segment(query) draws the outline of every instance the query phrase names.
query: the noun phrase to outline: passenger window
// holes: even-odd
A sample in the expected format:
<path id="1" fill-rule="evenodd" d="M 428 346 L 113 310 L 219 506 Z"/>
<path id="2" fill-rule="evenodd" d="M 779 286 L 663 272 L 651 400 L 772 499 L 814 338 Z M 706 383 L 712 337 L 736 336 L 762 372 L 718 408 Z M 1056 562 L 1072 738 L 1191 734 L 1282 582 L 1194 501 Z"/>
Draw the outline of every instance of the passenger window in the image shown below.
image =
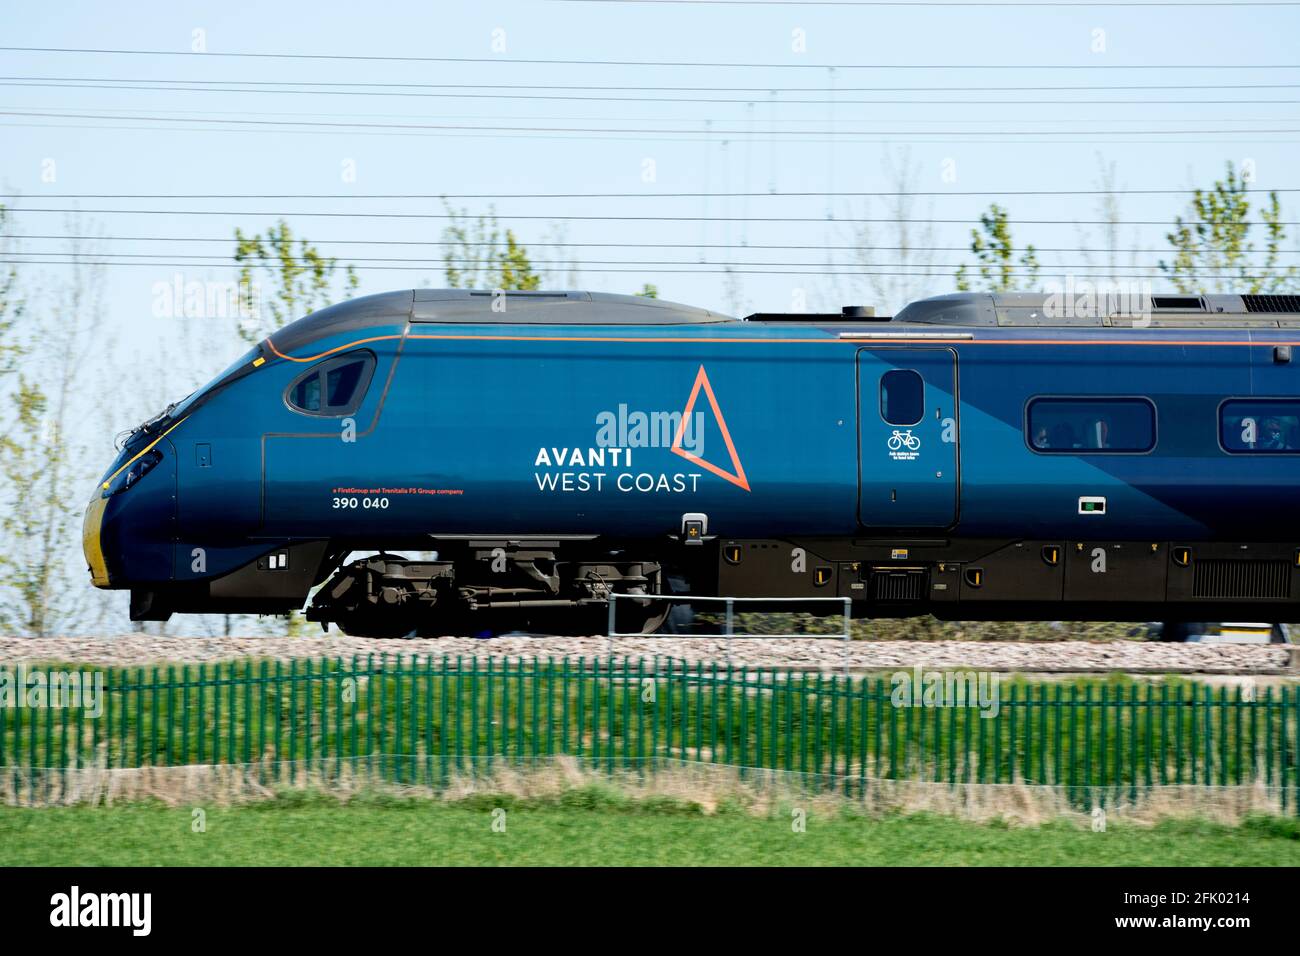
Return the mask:
<path id="1" fill-rule="evenodd" d="M 1098 454 L 1111 453 L 1144 453 L 1152 450 L 1156 443 L 1156 415 L 1154 403 L 1141 398 L 1087 399 L 1066 399 L 1044 398 L 1031 400 L 1026 414 L 1027 442 L 1034 451 L 1044 453 Z"/>
<path id="2" fill-rule="evenodd" d="M 1300 451 L 1300 400 L 1231 400 L 1222 404 L 1220 414 L 1220 437 L 1223 448 L 1230 453 L 1261 454 L 1292 453 Z"/>
<path id="3" fill-rule="evenodd" d="M 885 422 L 892 425 L 909 426 L 918 424 L 924 416 L 924 384 L 920 374 L 912 370 L 899 369 L 887 372 L 881 377 L 880 392 L 880 415 Z"/>
<path id="4" fill-rule="evenodd" d="M 372 352 L 362 351 L 333 358 L 312 368 L 291 384 L 286 394 L 286 402 L 294 409 L 301 412 L 326 416 L 340 416 L 352 413 L 359 407 L 375 365 L 375 358 Z"/>

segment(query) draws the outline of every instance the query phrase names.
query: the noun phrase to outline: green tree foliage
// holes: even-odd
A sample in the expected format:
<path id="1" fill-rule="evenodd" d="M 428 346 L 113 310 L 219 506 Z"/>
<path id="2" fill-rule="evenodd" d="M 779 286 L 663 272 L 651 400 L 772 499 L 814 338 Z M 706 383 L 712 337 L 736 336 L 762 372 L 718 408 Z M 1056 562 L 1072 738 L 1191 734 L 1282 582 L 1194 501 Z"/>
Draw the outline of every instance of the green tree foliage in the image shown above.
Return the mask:
<path id="1" fill-rule="evenodd" d="M 492 209 L 487 215 L 471 217 L 465 209 L 458 210 L 443 202 L 451 220 L 443 231 L 445 278 L 449 288 L 470 288 L 497 290 L 535 290 L 541 287 L 541 277 L 533 268 L 527 251 L 510 229 L 502 229 Z"/>
<path id="2" fill-rule="evenodd" d="M 512 231 L 506 230 L 506 246 L 501 255 L 501 280 L 497 288 L 508 290 L 534 290 L 540 288 L 540 277 L 533 272 L 526 249 L 518 243 Z"/>
<path id="3" fill-rule="evenodd" d="M 635 294 L 638 296 L 654 299 L 659 298 L 659 292 L 656 285 L 649 283 L 644 283 L 641 291 Z"/>
<path id="4" fill-rule="evenodd" d="M 1165 236 L 1174 250 L 1171 261 L 1160 260 L 1159 267 L 1179 292 L 1190 294 L 1212 292 L 1251 294 L 1291 291 L 1298 277 L 1296 265 L 1283 267 L 1278 261 L 1287 235 L 1277 192 L 1269 192 L 1266 203 L 1259 206 L 1259 216 L 1263 231 L 1263 260 L 1255 259 L 1257 248 L 1252 240 L 1251 203 L 1248 186 L 1229 162 L 1224 180 L 1216 181 L 1210 189 L 1195 189 L 1186 216 L 1176 217 L 1174 230 Z"/>
<path id="5" fill-rule="evenodd" d="M 342 279 L 342 299 L 350 298 L 359 282 L 353 265 L 340 265 L 335 258 L 325 256 L 305 238 L 296 239 L 290 226 L 282 220 L 262 234 L 246 235 L 237 227 L 235 261 L 242 264 L 240 275 L 241 304 L 246 310 L 255 305 L 263 320 L 261 328 L 242 323 L 238 333 L 246 342 L 256 342 L 262 335 L 334 302 L 335 280 Z M 274 293 L 253 295 L 252 290 L 260 288 L 262 279 Z"/>
<path id="6" fill-rule="evenodd" d="M 972 229 L 971 250 L 978 260 L 977 267 L 979 287 L 984 291 L 999 292 L 1021 290 L 1036 285 L 1039 269 L 1035 248 L 1029 244 L 1017 258 L 1007 211 L 996 204 L 991 204 L 988 212 L 981 216 L 981 229 Z M 967 266 L 962 265 L 955 275 L 958 291 L 972 291 L 976 286 Z"/>

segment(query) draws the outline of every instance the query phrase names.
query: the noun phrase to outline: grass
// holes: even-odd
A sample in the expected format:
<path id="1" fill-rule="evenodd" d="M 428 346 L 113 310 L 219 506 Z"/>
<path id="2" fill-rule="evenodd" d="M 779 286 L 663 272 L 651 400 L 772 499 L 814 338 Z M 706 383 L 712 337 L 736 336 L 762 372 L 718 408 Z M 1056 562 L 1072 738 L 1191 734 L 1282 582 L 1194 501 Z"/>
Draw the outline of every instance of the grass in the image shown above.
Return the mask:
<path id="1" fill-rule="evenodd" d="M 607 788 L 585 787 L 541 800 L 479 794 L 456 802 L 380 796 L 357 797 L 345 805 L 326 795 L 297 793 L 257 804 L 205 809 L 204 832 L 194 832 L 194 809 L 150 803 L 38 809 L 0 808 L 0 845 L 5 846 L 6 865 L 236 866 L 275 865 L 821 865 L 1300 866 L 1300 822 L 1256 816 L 1235 827 L 1200 821 L 1168 821 L 1149 827 L 1118 823 L 1099 833 L 1065 820 L 1034 827 L 973 823 L 935 815 L 894 815 L 871 819 L 846 810 L 809 811 L 805 833 L 793 832 L 791 807 L 757 815 L 724 805 L 709 813 L 691 803 L 673 799 L 633 800 Z M 505 833 L 492 827 L 504 809 Z"/>

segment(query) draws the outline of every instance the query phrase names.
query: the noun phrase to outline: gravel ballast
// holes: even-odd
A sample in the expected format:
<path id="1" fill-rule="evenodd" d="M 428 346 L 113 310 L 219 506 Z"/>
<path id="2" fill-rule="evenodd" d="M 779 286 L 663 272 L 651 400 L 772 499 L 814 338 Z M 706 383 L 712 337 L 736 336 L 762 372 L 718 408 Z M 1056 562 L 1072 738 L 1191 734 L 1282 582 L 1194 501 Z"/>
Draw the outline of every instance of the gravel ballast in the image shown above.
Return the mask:
<path id="1" fill-rule="evenodd" d="M 486 640 L 455 638 L 388 640 L 351 638 L 332 634 L 292 637 L 176 637 L 133 633 L 116 637 L 0 638 L 0 665 L 54 661 L 106 665 L 209 662 L 245 658 L 311 658 L 375 654 L 495 658 L 598 657 L 663 658 L 738 666 L 819 670 L 888 671 L 913 668 L 946 669 L 964 668 L 1004 672 L 1226 674 L 1297 673 L 1291 666 L 1293 649 L 1285 645 L 1183 644 L 1128 641 L 1097 642 L 853 641 L 819 638 L 707 638 L 647 637 L 610 639 L 603 637 L 502 637 Z"/>

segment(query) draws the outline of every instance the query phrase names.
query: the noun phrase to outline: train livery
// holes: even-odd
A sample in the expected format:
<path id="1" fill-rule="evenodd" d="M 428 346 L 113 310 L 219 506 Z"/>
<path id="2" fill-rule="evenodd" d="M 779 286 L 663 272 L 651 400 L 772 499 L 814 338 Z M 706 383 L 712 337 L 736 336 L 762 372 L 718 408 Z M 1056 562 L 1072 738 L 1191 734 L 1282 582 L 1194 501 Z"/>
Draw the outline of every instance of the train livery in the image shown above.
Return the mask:
<path id="1" fill-rule="evenodd" d="M 186 612 L 305 613 L 355 634 L 454 633 L 506 627 L 599 632 L 611 593 L 850 598 L 857 616 L 933 614 L 945 619 L 1200 620 L 1250 615 L 1261 620 L 1300 621 L 1300 307 L 1300 295 L 1153 296 L 1131 311 L 1061 309 L 1050 295 L 961 293 L 914 302 L 889 319 L 848 307 L 842 314 L 727 316 L 652 299 L 592 293 L 413 290 L 374 295 L 333 305 L 279 329 L 206 386 L 132 432 L 96 489 L 85 516 L 84 547 L 94 585 L 131 590 L 131 618 L 151 621 Z M 666 601 L 619 601 L 642 630 L 661 627 Z"/>

